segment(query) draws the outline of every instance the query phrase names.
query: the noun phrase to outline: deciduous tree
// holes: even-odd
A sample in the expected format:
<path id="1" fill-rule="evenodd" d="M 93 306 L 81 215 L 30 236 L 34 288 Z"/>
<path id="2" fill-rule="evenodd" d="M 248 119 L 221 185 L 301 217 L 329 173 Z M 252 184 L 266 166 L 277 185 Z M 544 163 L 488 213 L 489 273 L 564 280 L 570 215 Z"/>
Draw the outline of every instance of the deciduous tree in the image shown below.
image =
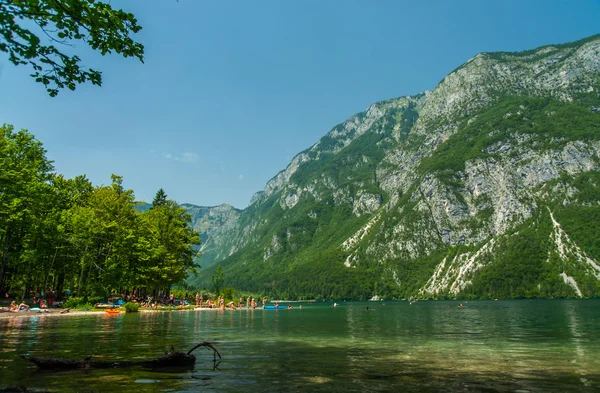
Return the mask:
<path id="1" fill-rule="evenodd" d="M 0 0 L 0 51 L 8 53 L 10 61 L 15 65 L 29 65 L 33 70 L 32 76 L 38 82 L 44 84 L 50 96 L 56 96 L 60 89 L 67 88 L 74 91 L 77 84 L 88 82 L 99 86 L 102 82 L 101 72 L 90 68 L 82 68 L 80 56 L 68 54 L 57 46 L 71 45 L 75 42 L 85 42 L 88 46 L 104 55 L 114 52 L 126 57 L 134 57 L 143 62 L 144 46 L 132 39 L 131 35 L 141 30 L 134 15 L 119 9 L 113 9 L 110 2 L 91 0 Z M 39 28 L 33 31 L 34 25 Z"/>

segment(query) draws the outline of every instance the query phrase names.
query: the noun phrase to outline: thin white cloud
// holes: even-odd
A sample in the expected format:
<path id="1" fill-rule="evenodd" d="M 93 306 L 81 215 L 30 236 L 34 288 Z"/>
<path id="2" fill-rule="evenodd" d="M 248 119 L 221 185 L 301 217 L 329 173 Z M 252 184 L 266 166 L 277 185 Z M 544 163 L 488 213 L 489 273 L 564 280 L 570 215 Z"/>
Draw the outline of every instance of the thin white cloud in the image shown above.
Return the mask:
<path id="1" fill-rule="evenodd" d="M 244 179 L 243 173 L 242 175 L 241 173 L 238 177 L 240 181 L 243 181 Z"/>
<path id="2" fill-rule="evenodd" d="M 195 153 L 188 152 L 184 152 L 180 160 L 180 161 L 189 163 L 193 163 L 198 162 L 199 156 Z"/>
<path id="3" fill-rule="evenodd" d="M 186 152 L 182 153 L 184 154 L 178 155 L 174 155 L 170 153 L 162 153 L 162 156 L 167 159 L 186 163 L 197 163 L 199 159 L 199 157 L 196 153 Z"/>

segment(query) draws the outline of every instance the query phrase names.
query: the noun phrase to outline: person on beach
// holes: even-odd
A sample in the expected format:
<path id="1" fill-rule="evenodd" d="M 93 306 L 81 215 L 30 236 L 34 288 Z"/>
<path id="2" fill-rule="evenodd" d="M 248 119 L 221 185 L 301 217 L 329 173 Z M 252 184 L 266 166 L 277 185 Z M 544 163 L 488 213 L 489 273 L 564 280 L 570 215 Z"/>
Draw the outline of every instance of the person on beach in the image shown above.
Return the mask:
<path id="1" fill-rule="evenodd" d="M 251 307 L 251 296 L 248 296 L 246 303 L 246 307 L 247 309 Z"/>
<path id="2" fill-rule="evenodd" d="M 243 308 L 243 299 L 244 298 L 240 297 L 238 303 L 238 308 Z"/>
<path id="3" fill-rule="evenodd" d="M 265 297 L 266 298 L 262 298 L 262 306 L 264 307 L 266 304 L 268 299 Z"/>
<path id="4" fill-rule="evenodd" d="M 13 301 L 11 302 L 9 308 L 10 306 L 9 310 L 13 312 L 17 312 L 18 311 L 18 307 L 15 302 L 16 301 Z"/>
<path id="5" fill-rule="evenodd" d="M 44 299 L 40 299 L 39 302 L 39 308 L 42 309 L 47 309 L 47 305 Z"/>
<path id="6" fill-rule="evenodd" d="M 198 292 L 197 292 L 195 297 L 196 303 L 196 307 L 199 307 L 200 305 L 200 296 Z"/>
<path id="7" fill-rule="evenodd" d="M 22 301 L 18 308 L 18 311 L 25 312 L 29 311 L 30 310 L 29 306 L 24 303 L 24 301 Z"/>
<path id="8" fill-rule="evenodd" d="M 52 291 L 53 290 L 48 290 L 46 294 L 47 302 L 50 307 L 52 307 L 54 302 L 54 295 Z"/>

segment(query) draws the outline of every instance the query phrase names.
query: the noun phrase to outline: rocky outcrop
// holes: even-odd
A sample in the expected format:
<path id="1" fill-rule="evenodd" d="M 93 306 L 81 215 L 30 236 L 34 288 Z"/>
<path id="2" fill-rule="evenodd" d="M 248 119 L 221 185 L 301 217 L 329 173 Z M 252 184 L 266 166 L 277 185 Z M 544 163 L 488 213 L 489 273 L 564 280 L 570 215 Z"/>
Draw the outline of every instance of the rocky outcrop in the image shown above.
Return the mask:
<path id="1" fill-rule="evenodd" d="M 212 207 L 205 207 L 188 204 L 182 204 L 181 206 L 186 209 L 186 213 L 190 215 L 192 227 L 200 234 L 202 241 L 199 250 L 203 256 L 202 265 L 212 265 L 216 261 L 224 258 L 229 255 L 225 250 L 227 243 L 227 234 L 235 231 L 237 221 L 240 215 L 241 211 L 228 204 L 224 204 Z"/>

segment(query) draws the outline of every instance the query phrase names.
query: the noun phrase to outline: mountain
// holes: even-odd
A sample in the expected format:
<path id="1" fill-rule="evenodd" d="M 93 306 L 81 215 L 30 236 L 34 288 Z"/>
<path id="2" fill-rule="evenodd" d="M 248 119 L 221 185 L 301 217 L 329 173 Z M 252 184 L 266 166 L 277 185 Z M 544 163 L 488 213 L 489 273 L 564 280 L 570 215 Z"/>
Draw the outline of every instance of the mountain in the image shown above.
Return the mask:
<path id="1" fill-rule="evenodd" d="M 140 212 L 145 212 L 149 210 L 152 206 L 152 205 L 153 204 L 142 201 L 137 201 L 136 204 L 136 209 Z"/>
<path id="2" fill-rule="evenodd" d="M 249 207 L 225 219 L 222 226 L 214 227 L 202 264 L 207 267 L 196 284 L 206 284 L 217 262 L 224 270 L 226 284 L 241 290 L 258 292 L 281 298 L 408 298 L 585 297 L 600 296 L 600 76 L 600 35 L 572 43 L 547 46 L 519 53 L 480 53 L 446 76 L 433 91 L 379 102 L 335 127 L 310 148 L 295 156 L 285 170 L 277 174 L 251 201 Z"/>
<path id="3" fill-rule="evenodd" d="M 181 204 L 181 207 L 186 208 L 186 213 L 190 215 L 193 229 L 199 233 L 202 241 L 199 250 L 203 257 L 198 261 L 202 267 L 205 265 L 205 261 L 214 261 L 223 259 L 229 255 L 222 245 L 227 233 L 232 230 L 233 226 L 239 217 L 241 211 L 228 204 L 224 204 L 212 207 L 205 207 L 188 204 Z"/>

